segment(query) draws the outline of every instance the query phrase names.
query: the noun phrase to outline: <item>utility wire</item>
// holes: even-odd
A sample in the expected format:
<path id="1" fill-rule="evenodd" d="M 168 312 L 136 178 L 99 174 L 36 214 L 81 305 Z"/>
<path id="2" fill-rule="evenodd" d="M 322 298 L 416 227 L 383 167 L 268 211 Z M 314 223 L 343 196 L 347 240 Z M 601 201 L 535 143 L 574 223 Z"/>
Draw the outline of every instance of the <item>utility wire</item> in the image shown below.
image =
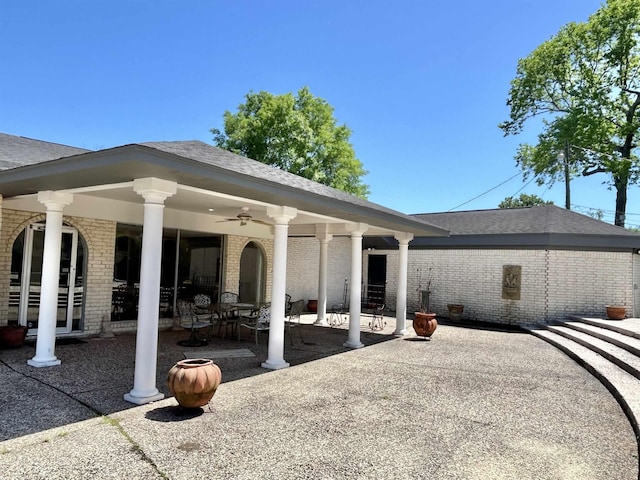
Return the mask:
<path id="1" fill-rule="evenodd" d="M 519 172 L 514 175 L 506 180 L 495 186 L 471 199 L 460 204 L 448 210 L 448 212 L 450 212 L 483 196 L 499 187 L 508 182 L 514 178 L 520 175 L 523 172 Z"/>
<path id="2" fill-rule="evenodd" d="M 533 177 L 531 180 L 530 180 L 526 183 L 511 196 L 511 197 L 515 197 L 516 193 L 517 194 L 531 183 L 534 179 Z"/>
<path id="3" fill-rule="evenodd" d="M 583 206 L 583 205 L 572 204 L 572 208 L 577 212 L 586 214 L 595 218 L 597 218 L 591 213 L 597 212 L 601 212 L 600 220 L 609 223 L 614 224 L 615 220 L 615 211 L 611 210 L 599 209 L 601 208 Z M 629 220 L 625 222 L 625 228 L 640 228 L 640 224 L 637 223 L 639 219 L 626 219 Z M 640 213 L 627 213 L 624 215 L 633 215 L 638 216 Z"/>
<path id="4" fill-rule="evenodd" d="M 545 193 L 549 190 L 549 185 L 547 184 L 545 189 L 540 196 L 542 198 L 544 198 Z"/>
<path id="5" fill-rule="evenodd" d="M 593 210 L 599 210 L 605 213 L 615 214 L 615 210 L 605 209 L 595 207 L 591 207 L 580 205 L 572 204 L 573 207 L 579 208 Z M 640 215 L 640 213 L 633 213 L 625 212 L 625 215 Z"/>

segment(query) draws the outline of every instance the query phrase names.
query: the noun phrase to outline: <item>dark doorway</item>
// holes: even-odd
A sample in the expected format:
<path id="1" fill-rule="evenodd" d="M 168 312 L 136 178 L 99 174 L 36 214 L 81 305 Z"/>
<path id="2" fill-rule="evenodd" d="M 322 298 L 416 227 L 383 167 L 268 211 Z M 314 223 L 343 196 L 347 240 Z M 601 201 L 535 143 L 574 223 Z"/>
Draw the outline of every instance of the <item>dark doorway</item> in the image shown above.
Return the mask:
<path id="1" fill-rule="evenodd" d="M 386 255 L 369 255 L 368 258 L 367 283 L 364 290 L 365 299 L 367 304 L 374 305 L 380 305 L 385 303 L 386 292 L 387 260 Z"/>

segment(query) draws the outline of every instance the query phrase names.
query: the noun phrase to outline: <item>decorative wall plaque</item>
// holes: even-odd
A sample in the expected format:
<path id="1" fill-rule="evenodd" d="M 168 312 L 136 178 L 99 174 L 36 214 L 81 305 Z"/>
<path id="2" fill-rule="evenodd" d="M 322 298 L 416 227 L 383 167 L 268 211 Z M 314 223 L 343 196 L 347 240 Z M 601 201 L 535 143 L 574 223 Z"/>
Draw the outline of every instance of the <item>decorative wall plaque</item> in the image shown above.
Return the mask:
<path id="1" fill-rule="evenodd" d="M 521 279 L 522 267 L 518 265 L 504 265 L 503 268 L 502 293 L 502 298 L 510 300 L 520 300 L 521 294 Z"/>

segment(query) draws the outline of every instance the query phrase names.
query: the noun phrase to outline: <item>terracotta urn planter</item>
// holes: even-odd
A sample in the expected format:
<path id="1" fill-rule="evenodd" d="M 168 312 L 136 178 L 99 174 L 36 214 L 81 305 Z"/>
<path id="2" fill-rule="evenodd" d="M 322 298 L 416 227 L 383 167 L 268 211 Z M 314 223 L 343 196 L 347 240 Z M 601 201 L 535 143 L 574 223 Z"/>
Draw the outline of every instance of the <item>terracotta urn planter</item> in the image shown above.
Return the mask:
<path id="1" fill-rule="evenodd" d="M 172 394 L 176 399 L 180 406 L 187 408 L 196 408 L 207 404 L 212 398 L 221 382 L 221 369 L 209 359 L 188 359 L 177 362 L 170 370 L 168 376 L 168 385 Z"/>
<path id="2" fill-rule="evenodd" d="M 626 307 L 617 305 L 606 305 L 606 315 L 608 319 L 619 320 L 623 320 L 626 316 Z"/>
<path id="3" fill-rule="evenodd" d="M 27 327 L 19 325 L 18 326 L 12 325 L 8 325 L 6 326 L 0 327 L 0 348 L 17 348 L 23 345 L 26 337 L 27 331 Z"/>
<path id="4" fill-rule="evenodd" d="M 464 305 L 460 304 L 448 304 L 447 306 L 449 314 L 449 318 L 452 320 L 460 320 L 464 309 Z"/>
<path id="5" fill-rule="evenodd" d="M 435 331 L 437 327 L 436 313 L 415 312 L 415 318 L 413 322 L 413 327 L 416 333 L 416 335 L 421 336 L 426 338 L 430 338 Z"/>
<path id="6" fill-rule="evenodd" d="M 307 304 L 307 311 L 315 313 L 316 311 L 317 313 L 317 300 L 309 300 Z"/>

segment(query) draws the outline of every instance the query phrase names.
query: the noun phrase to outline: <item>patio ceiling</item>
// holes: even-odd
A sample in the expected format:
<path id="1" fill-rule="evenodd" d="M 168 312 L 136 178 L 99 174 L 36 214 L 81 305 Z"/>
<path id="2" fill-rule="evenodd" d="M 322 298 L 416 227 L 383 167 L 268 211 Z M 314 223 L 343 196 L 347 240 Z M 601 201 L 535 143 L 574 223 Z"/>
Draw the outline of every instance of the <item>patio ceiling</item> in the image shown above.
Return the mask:
<path id="1" fill-rule="evenodd" d="M 165 201 L 165 226 L 202 231 L 266 237 L 271 235 L 271 226 L 253 222 L 243 226 L 237 221 L 232 221 L 245 207 L 254 220 L 274 224 L 267 214 L 268 207 L 284 205 L 298 209 L 297 216 L 290 222 L 289 235 L 315 235 L 317 224 L 327 224 L 329 233 L 348 235 L 348 225 L 359 223 L 370 225 L 365 235 L 392 235 L 396 232 L 410 232 L 417 236 L 446 236 L 449 232 L 423 221 L 288 173 L 199 142 L 162 142 L 142 145 L 136 144 L 37 163 L 0 172 L 0 190 L 5 208 L 21 208 L 38 211 L 44 211 L 34 195 L 41 190 L 58 190 L 74 193 L 74 203 L 65 208 L 65 214 L 113 220 L 125 223 L 141 223 L 144 199 L 133 191 L 133 180 L 137 178 L 154 177 L 178 183 L 178 193 Z"/>

